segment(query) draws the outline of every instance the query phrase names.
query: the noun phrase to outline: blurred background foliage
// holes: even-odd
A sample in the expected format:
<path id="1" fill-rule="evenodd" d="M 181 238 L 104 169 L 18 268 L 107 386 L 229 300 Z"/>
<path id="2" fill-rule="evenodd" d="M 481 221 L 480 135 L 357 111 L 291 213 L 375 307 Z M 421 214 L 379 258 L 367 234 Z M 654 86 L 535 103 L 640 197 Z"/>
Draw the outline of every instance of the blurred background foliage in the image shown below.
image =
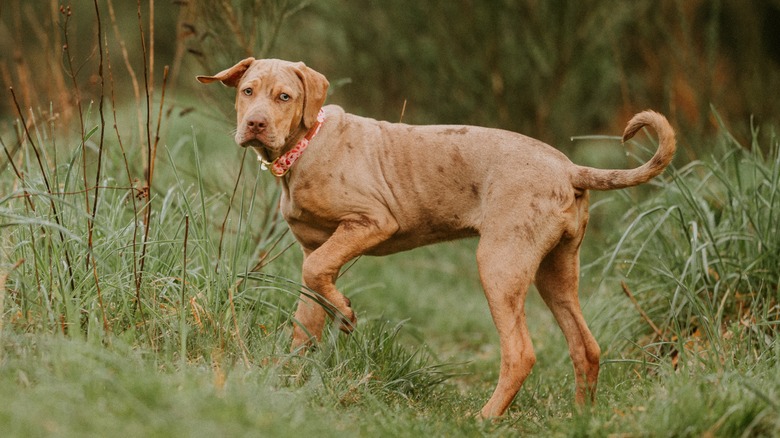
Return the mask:
<path id="1" fill-rule="evenodd" d="M 170 67 L 168 116 L 217 109 L 216 115 L 227 123 L 233 118 L 231 89 L 205 105 L 203 101 L 219 93 L 217 87 L 197 87 L 193 75 L 216 72 L 247 56 L 301 60 L 330 78 L 332 86 L 329 102 L 343 105 L 348 111 L 372 117 L 414 123 L 461 123 L 498 127 L 525 133 L 568 150 L 571 136 L 602 133 L 619 134 L 630 115 L 647 107 L 666 113 L 678 130 L 690 157 L 695 156 L 696 143 L 717 130 L 711 105 L 727 120 L 734 134 L 749 144 L 751 116 L 762 124 L 776 125 L 780 116 L 780 0 L 668 0 L 660 1 L 464 0 L 442 1 L 390 0 L 166 0 L 120 1 L 98 0 L 103 38 L 118 106 L 128 100 L 144 103 L 142 59 L 148 60 L 150 90 L 159 92 L 164 64 Z M 0 82 L 5 90 L 13 86 L 23 108 L 32 108 L 67 127 L 76 101 L 86 102 L 100 95 L 100 79 L 96 76 L 98 32 L 94 2 L 74 2 L 70 16 L 60 11 L 61 1 L 5 0 L 0 7 Z M 11 98 L 0 99 L 0 123 L 8 125 L 17 115 Z M 68 59 L 72 60 L 75 81 L 71 76 Z"/>

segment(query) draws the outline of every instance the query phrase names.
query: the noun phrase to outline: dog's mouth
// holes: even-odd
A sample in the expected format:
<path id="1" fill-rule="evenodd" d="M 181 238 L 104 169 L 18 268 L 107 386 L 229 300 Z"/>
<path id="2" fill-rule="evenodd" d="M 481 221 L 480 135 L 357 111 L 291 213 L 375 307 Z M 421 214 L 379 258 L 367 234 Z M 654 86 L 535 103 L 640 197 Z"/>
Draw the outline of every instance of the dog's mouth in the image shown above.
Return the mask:
<path id="1" fill-rule="evenodd" d="M 253 138 L 243 142 L 239 144 L 242 148 L 252 148 L 259 157 L 264 161 L 268 162 L 272 161 L 271 158 L 271 148 L 263 142 L 257 138 Z"/>
<path id="2" fill-rule="evenodd" d="M 243 148 L 245 148 L 250 147 L 255 149 L 262 148 L 266 148 L 267 146 L 261 141 L 259 139 L 253 138 L 238 144 Z"/>
<path id="3" fill-rule="evenodd" d="M 267 161 L 269 160 L 270 152 L 268 146 L 264 143 L 258 139 L 251 139 L 239 144 L 243 148 L 250 148 L 254 150 L 260 157 Z"/>
<path id="4" fill-rule="evenodd" d="M 238 131 L 235 136 L 235 140 L 238 145 L 243 148 L 251 148 L 255 150 L 270 150 L 271 148 L 270 144 L 273 143 L 273 139 L 268 138 L 264 135 L 255 133 Z"/>

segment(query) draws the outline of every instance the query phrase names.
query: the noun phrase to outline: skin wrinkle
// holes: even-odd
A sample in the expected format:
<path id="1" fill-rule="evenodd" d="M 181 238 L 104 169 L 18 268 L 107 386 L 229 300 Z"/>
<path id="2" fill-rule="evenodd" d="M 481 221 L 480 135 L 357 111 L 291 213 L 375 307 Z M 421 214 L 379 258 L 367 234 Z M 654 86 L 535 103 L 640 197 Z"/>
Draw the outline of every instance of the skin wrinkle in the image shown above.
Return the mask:
<path id="1" fill-rule="evenodd" d="M 535 241 L 534 230 L 534 226 L 530 224 L 525 224 L 523 225 L 524 229 L 523 238 L 533 244 Z"/>
<path id="2" fill-rule="evenodd" d="M 538 202 L 536 200 L 532 200 L 529 205 L 532 211 L 537 215 L 541 213 L 541 209 L 539 206 Z"/>

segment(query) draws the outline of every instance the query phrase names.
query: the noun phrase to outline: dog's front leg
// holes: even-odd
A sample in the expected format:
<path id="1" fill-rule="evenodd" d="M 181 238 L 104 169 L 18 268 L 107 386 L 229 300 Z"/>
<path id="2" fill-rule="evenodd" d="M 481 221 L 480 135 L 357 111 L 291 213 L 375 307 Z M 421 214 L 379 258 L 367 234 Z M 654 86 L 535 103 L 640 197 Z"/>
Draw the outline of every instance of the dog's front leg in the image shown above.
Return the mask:
<path id="1" fill-rule="evenodd" d="M 309 346 L 320 339 L 324 326 L 326 318 L 326 313 L 325 309 L 312 295 L 310 291 L 304 290 L 300 295 L 298 305 L 294 317 L 294 327 L 293 340 L 291 349 L 294 351 L 303 346 Z M 311 251 L 304 249 L 304 266 L 306 259 Z"/>
<path id="2" fill-rule="evenodd" d="M 319 295 L 319 302 L 303 295 L 296 311 L 292 347 L 294 349 L 320 339 L 324 327 L 325 309 L 330 310 L 335 319 L 339 320 L 341 330 L 350 334 L 356 323 L 356 318 L 349 299 L 339 292 L 334 285 L 342 266 L 351 260 L 390 238 L 398 229 L 398 225 L 389 215 L 377 218 L 362 216 L 342 221 L 327 241 L 312 251 L 307 251 L 303 265 L 303 279 L 304 285 Z"/>

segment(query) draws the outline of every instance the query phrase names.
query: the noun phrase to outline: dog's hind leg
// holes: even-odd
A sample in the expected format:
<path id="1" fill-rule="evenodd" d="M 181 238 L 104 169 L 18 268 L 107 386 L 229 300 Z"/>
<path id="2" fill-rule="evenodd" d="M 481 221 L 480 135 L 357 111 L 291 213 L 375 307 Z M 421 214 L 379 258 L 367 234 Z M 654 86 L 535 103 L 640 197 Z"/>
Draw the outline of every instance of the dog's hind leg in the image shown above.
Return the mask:
<path id="1" fill-rule="evenodd" d="M 575 402 L 580 405 L 594 402 L 599 370 L 600 348 L 587 326 L 581 311 L 578 295 L 579 265 L 579 244 L 582 236 L 575 238 L 564 238 L 543 260 L 537 273 L 535 283 L 540 294 L 554 315 L 567 341 L 574 368 L 576 385 Z"/>
<path id="2" fill-rule="evenodd" d="M 528 288 L 539 263 L 531 257 L 521 256 L 523 246 L 507 240 L 505 233 L 498 233 L 495 237 L 483 235 L 478 246 L 477 259 L 482 285 L 500 338 L 501 358 L 499 379 L 492 396 L 482 409 L 480 414 L 484 419 L 501 415 L 510 404 L 534 366 L 536 358 L 526 323 L 525 300 Z"/>

